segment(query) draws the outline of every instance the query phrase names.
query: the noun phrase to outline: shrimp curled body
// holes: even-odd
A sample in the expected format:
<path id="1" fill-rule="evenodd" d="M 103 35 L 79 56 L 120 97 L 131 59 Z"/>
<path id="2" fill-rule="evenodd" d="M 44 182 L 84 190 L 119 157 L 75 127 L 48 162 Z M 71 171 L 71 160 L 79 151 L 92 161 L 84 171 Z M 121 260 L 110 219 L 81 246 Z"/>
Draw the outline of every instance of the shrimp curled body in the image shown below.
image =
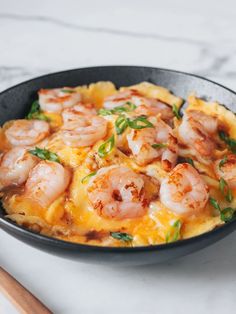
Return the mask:
<path id="1" fill-rule="evenodd" d="M 130 169 L 122 166 L 111 166 L 109 167 L 101 168 L 88 184 L 88 196 L 91 203 L 99 215 L 105 218 L 121 220 L 123 219 L 140 217 L 146 213 L 147 208 L 145 207 L 144 182 L 141 176 Z"/>
<path id="2" fill-rule="evenodd" d="M 78 119 L 74 121 L 70 121 L 64 124 L 61 132 L 62 138 L 65 144 L 72 147 L 85 147 L 90 146 L 94 144 L 105 137 L 107 133 L 107 126 L 108 122 L 104 118 L 97 116 L 92 116 L 90 117 L 78 117 Z"/>
<path id="3" fill-rule="evenodd" d="M 190 164 L 184 163 L 176 166 L 168 176 L 162 181 L 160 189 L 160 199 L 163 204 L 169 209 L 175 213 L 184 215 L 195 214 L 203 210 L 205 207 L 209 197 L 208 188 L 196 170 Z"/>
<path id="4" fill-rule="evenodd" d="M 46 161 L 41 161 L 34 167 L 30 173 L 27 181 L 25 187 L 25 196 L 31 198 L 40 204 L 44 207 L 48 206 L 62 194 L 67 188 L 70 181 L 70 172 L 60 164 L 56 162 Z"/>
<path id="5" fill-rule="evenodd" d="M 217 131 L 218 126 L 218 122 L 216 118 L 205 114 L 205 113 L 195 110 L 185 113 L 181 124 L 179 127 L 179 137 L 182 142 L 186 145 L 192 147 L 197 154 L 206 158 L 208 158 L 211 156 L 212 152 L 215 148 L 215 143 L 213 138 Z"/>
<path id="6" fill-rule="evenodd" d="M 11 144 L 15 146 L 24 146 L 33 145 L 37 143 L 42 140 L 49 135 L 49 125 L 46 121 L 36 120 L 26 120 L 23 119 L 19 120 L 15 120 L 11 125 L 5 132 L 6 137 L 7 139 L 10 143 Z"/>
<path id="7" fill-rule="evenodd" d="M 27 179 L 29 175 L 30 170 L 37 164 L 38 158 L 28 153 L 26 149 L 22 147 L 16 147 L 11 149 L 3 155 L 0 167 L 0 189 L 10 186 L 16 185 L 17 186 L 23 184 Z"/>
<path id="8" fill-rule="evenodd" d="M 161 114 L 161 118 L 165 121 L 168 121 L 174 117 L 171 107 L 164 103 L 158 100 L 153 98 L 149 98 L 142 95 L 137 91 L 135 90 L 128 90 L 126 91 L 117 93 L 117 94 L 107 97 L 104 102 L 104 108 L 109 109 L 113 109 L 120 106 L 123 106 L 129 102 L 133 104 L 137 107 L 134 112 L 135 114 L 142 115 L 156 115 Z"/>
<path id="9" fill-rule="evenodd" d="M 46 89 L 42 89 L 38 92 L 39 98 L 39 103 L 42 110 L 48 112 L 61 113 L 61 111 L 65 108 L 71 107 L 77 104 L 81 99 L 81 95 L 75 89 L 71 88 L 68 88 L 64 87 L 66 88 Z"/>
<path id="10" fill-rule="evenodd" d="M 97 112 L 96 111 L 94 107 L 90 104 L 79 104 L 72 107 L 64 109 L 62 112 L 62 114 L 63 122 L 66 123 L 70 121 L 75 121 L 82 116 L 87 116 L 96 115 Z"/>
<path id="11" fill-rule="evenodd" d="M 145 165 L 149 163 L 160 157 L 164 170 L 169 171 L 175 166 L 177 160 L 177 156 L 178 150 L 177 140 L 172 131 L 171 127 L 159 118 L 152 117 L 148 120 L 153 124 L 154 128 L 146 128 L 139 130 L 131 130 L 127 137 L 128 145 L 138 164 Z M 164 144 L 164 148 L 155 148 L 155 144 Z"/>

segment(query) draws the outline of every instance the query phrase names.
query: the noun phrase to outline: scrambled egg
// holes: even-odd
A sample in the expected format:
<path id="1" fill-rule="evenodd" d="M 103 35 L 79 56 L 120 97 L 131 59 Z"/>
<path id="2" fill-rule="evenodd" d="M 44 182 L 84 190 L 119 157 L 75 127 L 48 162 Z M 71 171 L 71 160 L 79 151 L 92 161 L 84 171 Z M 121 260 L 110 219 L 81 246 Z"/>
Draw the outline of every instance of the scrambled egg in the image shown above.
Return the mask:
<path id="1" fill-rule="evenodd" d="M 103 246 L 134 246 L 153 245 L 189 238 L 211 230 L 224 223 L 216 209 L 208 202 L 205 209 L 199 215 L 184 216 L 173 212 L 163 205 L 158 196 L 157 188 L 150 182 L 146 185 L 151 195 L 156 195 L 149 204 L 147 212 L 144 216 L 136 218 L 119 220 L 103 218 L 93 208 L 88 198 L 87 188 L 90 180 L 89 175 L 98 168 L 115 164 L 126 166 L 149 177 L 159 181 L 167 176 L 168 172 L 162 169 L 160 160 L 156 160 L 146 165 L 139 165 L 134 159 L 115 147 L 110 154 L 103 158 L 97 155 L 98 148 L 105 140 L 101 140 L 91 147 L 72 147 L 65 145 L 57 132 L 62 125 L 61 114 L 45 112 L 50 121 L 51 131 L 56 132 L 46 143 L 45 148 L 57 154 L 63 166 L 70 168 L 73 175 L 69 189 L 53 202 L 48 208 L 44 208 L 31 199 L 22 196 L 22 188 L 15 188 L 2 192 L 2 200 L 8 217 L 19 224 L 40 233 L 68 241 Z M 227 130 L 230 138 L 236 138 L 236 122 L 235 115 L 217 102 L 206 102 L 193 95 L 189 95 L 188 104 L 186 111 L 197 110 L 218 118 L 220 122 Z M 100 82 L 85 86 L 80 86 L 75 89 L 81 93 L 83 103 L 93 103 L 97 109 L 102 108 L 104 99 L 118 92 L 113 83 L 109 82 Z M 157 99 L 171 106 L 181 107 L 183 100 L 179 97 L 172 94 L 166 89 L 147 82 L 128 87 L 122 87 L 120 91 L 137 90 L 144 96 Z M 189 148 L 183 146 L 180 150 L 180 155 L 185 158 L 191 156 L 196 167 L 209 187 L 210 195 L 228 206 L 219 190 L 219 183 L 212 169 L 212 163 L 204 164 L 195 159 Z M 110 233 L 118 233 L 132 235 L 132 241 L 124 241 L 118 237 L 112 237 Z M 114 125 L 110 117 L 107 139 L 114 132 Z M 5 151 L 4 127 L 1 131 L 1 150 Z M 181 120 L 174 118 L 174 131 L 177 131 Z M 228 150 L 227 146 L 219 151 L 219 157 L 224 155 Z M 236 198 L 229 204 L 232 208 L 236 207 Z"/>

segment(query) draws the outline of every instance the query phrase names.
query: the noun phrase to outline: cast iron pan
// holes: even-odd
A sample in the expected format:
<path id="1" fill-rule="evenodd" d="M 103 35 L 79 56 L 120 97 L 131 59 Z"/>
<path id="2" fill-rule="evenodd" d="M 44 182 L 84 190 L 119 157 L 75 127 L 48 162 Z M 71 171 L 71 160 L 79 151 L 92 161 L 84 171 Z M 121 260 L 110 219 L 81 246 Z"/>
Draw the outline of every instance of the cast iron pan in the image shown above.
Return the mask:
<path id="1" fill-rule="evenodd" d="M 0 123 L 2 124 L 8 120 L 24 117 L 36 96 L 37 91 L 41 88 L 52 88 L 66 86 L 74 86 L 86 84 L 99 81 L 109 80 L 115 83 L 117 87 L 135 84 L 143 81 L 147 81 L 153 83 L 163 86 L 171 90 L 175 94 L 184 98 L 190 93 L 194 91 L 198 97 L 202 97 L 208 100 L 216 100 L 230 109 L 234 111 L 236 103 L 236 93 L 218 84 L 203 78 L 190 74 L 169 70 L 157 68 L 129 66 L 109 66 L 105 67 L 95 67 L 72 70 L 46 75 L 23 83 L 9 89 L 0 94 Z M 167 244 L 143 247 L 127 248 L 98 247 L 71 243 L 40 235 L 17 225 L 4 217 L 4 209 L 0 207 L 0 227 L 7 232 L 18 239 L 32 246 L 51 253 L 57 255 L 80 261 L 84 261 L 92 263 L 107 263 L 119 265 L 136 265 L 156 263 L 161 262 L 185 255 L 203 248 L 219 240 L 235 230 L 236 226 L 236 221 L 233 221 L 223 226 L 205 234 L 189 239 Z"/>

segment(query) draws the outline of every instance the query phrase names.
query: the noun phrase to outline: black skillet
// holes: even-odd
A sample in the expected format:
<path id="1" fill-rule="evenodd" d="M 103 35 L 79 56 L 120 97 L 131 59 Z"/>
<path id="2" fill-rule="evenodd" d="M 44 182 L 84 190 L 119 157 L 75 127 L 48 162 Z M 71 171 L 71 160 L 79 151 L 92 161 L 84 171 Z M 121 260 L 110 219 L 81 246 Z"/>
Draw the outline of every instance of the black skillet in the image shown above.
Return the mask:
<path id="1" fill-rule="evenodd" d="M 107 66 L 105 67 L 95 67 L 72 70 L 46 75 L 23 83 L 9 89 L 0 94 L 0 123 L 2 124 L 8 120 L 24 117 L 28 111 L 40 88 L 52 88 L 66 86 L 75 86 L 87 84 L 94 82 L 110 80 L 115 83 L 117 87 L 135 84 L 144 81 L 146 81 L 169 88 L 173 93 L 186 99 L 187 95 L 194 91 L 198 97 L 202 97 L 208 100 L 216 100 L 235 112 L 236 98 L 236 93 L 218 84 L 203 78 L 193 75 L 175 71 L 157 68 L 129 66 Z M 142 247 L 128 248 L 97 247 L 88 245 L 71 243 L 48 237 L 35 233 L 17 225 L 4 217 L 4 210 L 1 206 L 0 211 L 0 227 L 7 232 L 18 239 L 35 247 L 53 254 L 80 261 L 84 261 L 92 263 L 107 263 L 119 265 L 136 265 L 156 263 L 161 262 L 185 255 L 203 248 L 219 240 L 235 230 L 236 226 L 236 220 L 214 230 L 193 238 L 179 241 L 174 243 Z"/>

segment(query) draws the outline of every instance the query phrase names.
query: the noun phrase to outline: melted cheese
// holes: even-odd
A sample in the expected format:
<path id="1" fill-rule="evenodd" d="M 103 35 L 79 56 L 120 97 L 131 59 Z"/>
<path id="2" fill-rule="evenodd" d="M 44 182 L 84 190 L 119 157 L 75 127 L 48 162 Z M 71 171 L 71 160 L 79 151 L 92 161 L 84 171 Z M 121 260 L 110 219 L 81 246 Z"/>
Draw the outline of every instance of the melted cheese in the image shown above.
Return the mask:
<path id="1" fill-rule="evenodd" d="M 219 216 L 210 205 L 198 216 L 186 217 L 178 216 L 163 206 L 158 199 L 150 203 L 148 212 L 145 216 L 136 219 L 114 220 L 102 218 L 92 208 L 87 195 L 87 182 L 83 183 L 82 179 L 93 171 L 97 166 L 101 167 L 116 164 L 124 165 L 161 181 L 168 174 L 161 168 L 161 163 L 157 161 L 144 167 L 140 167 L 130 158 L 117 149 L 102 160 L 96 153 L 99 146 L 103 141 L 99 141 L 93 148 L 72 148 L 64 145 L 59 136 L 55 134 L 50 137 L 46 144 L 46 148 L 58 154 L 64 166 L 70 167 L 73 171 L 73 179 L 68 191 L 51 204 L 50 208 L 42 208 L 31 200 L 21 197 L 20 191 L 11 191 L 5 194 L 3 201 L 8 217 L 20 224 L 42 233 L 69 241 L 99 245 L 118 246 L 131 245 L 109 237 L 111 231 L 126 232 L 133 235 L 132 245 L 137 246 L 144 245 L 152 245 L 166 242 L 166 235 L 172 231 L 174 222 L 179 220 L 181 224 L 181 238 L 189 238 L 211 230 L 222 223 Z M 211 103 L 206 102 L 191 95 L 188 99 L 189 104 L 187 110 L 196 109 L 212 115 L 216 115 L 222 123 L 228 126 L 230 136 L 236 139 L 236 120 L 235 115 L 224 107 L 215 102 Z M 112 95 L 117 92 L 112 82 L 99 82 L 86 86 L 76 88 L 82 95 L 83 101 L 95 103 L 97 108 L 100 108 L 105 97 Z M 127 88 L 136 89 L 146 96 L 156 98 L 170 105 L 182 106 L 182 99 L 170 93 L 167 89 L 145 82 Z M 219 194 L 218 181 L 214 178 L 211 165 L 203 165 L 199 163 L 198 168 L 202 171 L 204 180 L 210 188 L 210 193 L 224 203 L 224 198 Z M 61 116 L 53 113 L 45 113 L 49 117 L 52 130 L 59 128 L 62 123 Z M 110 129 L 107 138 L 113 133 L 113 123 L 110 123 Z M 92 237 L 89 232 L 97 231 L 98 237 Z M 7 144 L 3 140 L 0 148 L 4 150 Z M 183 151 L 181 156 L 188 156 L 189 152 Z M 3 131 L 1 130 L 0 137 L 4 139 Z M 236 200 L 230 205 L 236 207 Z M 178 121 L 175 119 L 175 126 L 178 127 Z M 120 90 L 128 89 L 125 87 Z"/>

